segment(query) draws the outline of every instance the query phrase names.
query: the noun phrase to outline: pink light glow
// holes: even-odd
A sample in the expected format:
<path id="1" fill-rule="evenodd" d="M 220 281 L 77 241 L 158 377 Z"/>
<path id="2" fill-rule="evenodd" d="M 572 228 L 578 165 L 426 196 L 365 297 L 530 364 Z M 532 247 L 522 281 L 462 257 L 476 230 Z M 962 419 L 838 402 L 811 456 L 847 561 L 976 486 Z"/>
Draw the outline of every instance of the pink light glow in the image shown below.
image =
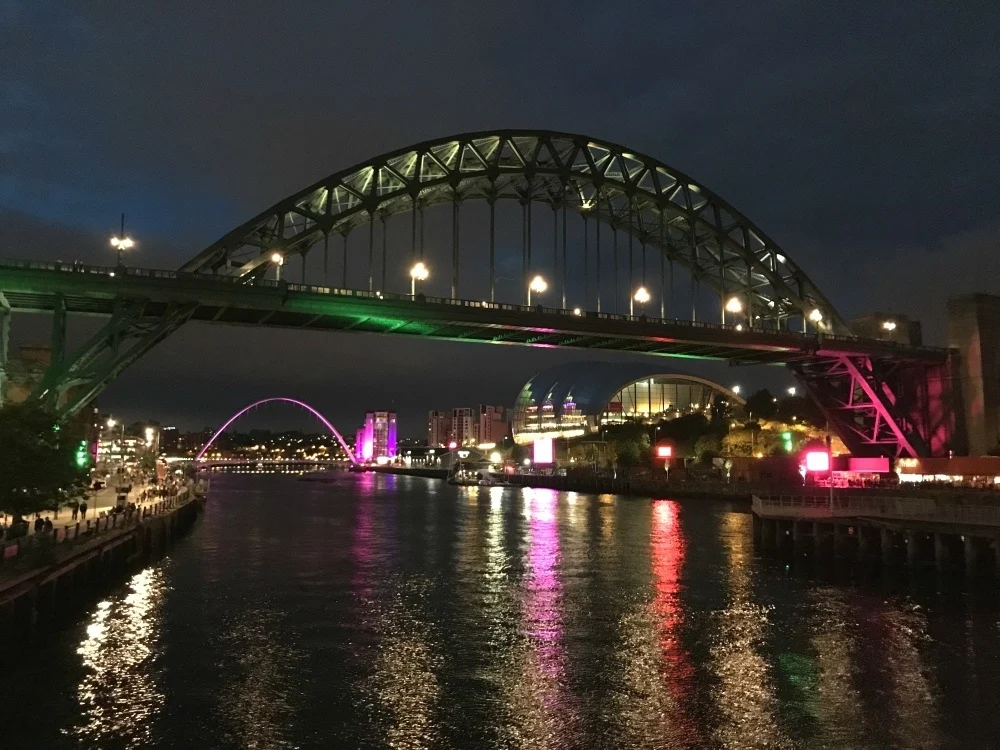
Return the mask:
<path id="1" fill-rule="evenodd" d="M 672 447 L 668 445 L 658 445 L 657 448 L 657 456 L 664 459 L 672 457 Z"/>
<path id="2" fill-rule="evenodd" d="M 195 457 L 196 462 L 201 460 L 203 455 L 225 429 L 247 412 L 259 405 L 272 402 L 283 402 L 290 403 L 306 410 L 318 418 L 338 441 L 345 453 L 353 463 L 357 463 L 354 456 L 341 435 L 333 425 L 318 411 L 304 402 L 285 397 L 271 397 L 254 402 L 235 414 L 216 431 Z"/>
<path id="3" fill-rule="evenodd" d="M 822 472 L 830 470 L 830 455 L 825 451 L 810 451 L 805 454 L 805 465 L 807 471 Z"/>
<path id="4" fill-rule="evenodd" d="M 533 446 L 533 462 L 536 464 L 553 464 L 553 440 L 550 438 L 539 438 L 534 441 Z"/>

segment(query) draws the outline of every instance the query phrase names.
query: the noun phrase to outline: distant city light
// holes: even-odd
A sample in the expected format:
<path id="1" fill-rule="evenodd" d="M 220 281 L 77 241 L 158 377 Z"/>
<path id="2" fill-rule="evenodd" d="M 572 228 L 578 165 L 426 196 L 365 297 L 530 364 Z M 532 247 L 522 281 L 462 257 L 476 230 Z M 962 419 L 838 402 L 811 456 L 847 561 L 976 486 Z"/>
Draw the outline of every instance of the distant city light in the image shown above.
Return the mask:
<path id="1" fill-rule="evenodd" d="M 502 456 L 499 452 L 495 451 L 490 454 L 490 461 L 494 464 L 498 464 L 502 462 Z"/>
<path id="2" fill-rule="evenodd" d="M 888 321 L 883 322 L 882 327 L 885 330 L 890 332 L 895 330 L 897 326 L 896 322 L 891 320 L 886 320 Z"/>
<path id="3" fill-rule="evenodd" d="M 795 386 L 791 386 L 787 388 L 787 394 L 791 396 L 795 396 L 797 392 L 797 390 Z"/>
<path id="4" fill-rule="evenodd" d="M 732 386 L 731 390 L 733 393 L 738 395 L 741 391 L 741 386 L 737 385 Z"/>
<path id="5" fill-rule="evenodd" d="M 458 447 L 457 446 L 457 442 L 453 441 L 449 442 L 448 447 L 451 451 Z"/>

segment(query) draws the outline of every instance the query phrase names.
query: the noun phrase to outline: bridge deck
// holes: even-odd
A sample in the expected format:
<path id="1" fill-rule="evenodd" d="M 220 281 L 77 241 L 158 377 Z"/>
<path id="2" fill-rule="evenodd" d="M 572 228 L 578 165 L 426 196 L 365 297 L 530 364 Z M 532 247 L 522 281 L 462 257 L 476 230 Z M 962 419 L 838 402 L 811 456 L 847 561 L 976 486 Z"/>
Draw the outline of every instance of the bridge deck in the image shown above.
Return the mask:
<path id="1" fill-rule="evenodd" d="M 194 305 L 192 320 L 226 324 L 408 335 L 447 340 L 620 351 L 667 356 L 721 359 L 742 363 L 787 363 L 829 355 L 862 354 L 912 361 L 943 362 L 947 357 L 947 349 L 908 346 L 849 337 L 755 329 L 745 330 L 709 323 L 499 303 L 383 293 L 259 280 L 250 285 L 231 278 L 136 268 L 118 269 L 76 264 L 0 261 L 0 292 L 14 312 L 46 312 L 54 309 L 60 296 L 68 313 L 109 316 L 122 301 L 142 305 L 144 315 L 157 319 L 174 305 Z"/>

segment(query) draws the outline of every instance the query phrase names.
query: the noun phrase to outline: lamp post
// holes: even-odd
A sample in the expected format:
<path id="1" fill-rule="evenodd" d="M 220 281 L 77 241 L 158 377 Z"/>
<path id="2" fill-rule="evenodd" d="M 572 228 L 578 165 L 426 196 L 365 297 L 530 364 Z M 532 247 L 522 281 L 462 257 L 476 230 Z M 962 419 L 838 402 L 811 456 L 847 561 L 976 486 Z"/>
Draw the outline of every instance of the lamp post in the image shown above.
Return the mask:
<path id="1" fill-rule="evenodd" d="M 119 425 L 121 429 L 118 450 L 119 466 L 121 470 L 124 466 L 124 423 L 116 420 L 113 418 L 109 418 L 106 423 L 110 431 L 117 425 Z"/>
<path id="2" fill-rule="evenodd" d="M 134 247 L 135 243 L 133 239 L 125 234 L 124 225 L 124 214 L 121 215 L 121 227 L 120 234 L 111 237 L 110 242 L 111 246 L 117 250 L 117 266 L 120 267 L 123 265 L 122 260 L 122 253 Z"/>
<path id="3" fill-rule="evenodd" d="M 646 288 L 641 286 L 636 291 L 630 300 L 630 316 L 634 315 L 634 302 L 640 303 L 643 307 L 642 312 L 644 313 L 644 305 L 649 302 L 651 296 Z"/>
<path id="4" fill-rule="evenodd" d="M 275 265 L 276 269 L 276 281 L 280 281 L 281 277 L 281 268 L 283 264 L 284 260 L 283 255 L 278 252 L 274 252 L 271 256 L 271 262 Z"/>
<path id="5" fill-rule="evenodd" d="M 743 311 L 743 305 L 739 297 L 733 296 L 726 301 L 723 310 L 723 325 L 725 325 L 725 313 L 728 312 L 736 315 Z"/>
<path id="6" fill-rule="evenodd" d="M 528 295 L 527 300 L 529 308 L 531 305 L 531 296 L 532 290 L 538 294 L 544 293 L 548 287 L 547 283 L 542 276 L 536 275 L 531 281 L 528 288 Z"/>
<path id="7" fill-rule="evenodd" d="M 415 299 L 415 285 L 417 281 L 425 281 L 429 276 L 429 268 L 422 262 L 418 262 L 410 269 L 411 287 L 411 299 Z"/>

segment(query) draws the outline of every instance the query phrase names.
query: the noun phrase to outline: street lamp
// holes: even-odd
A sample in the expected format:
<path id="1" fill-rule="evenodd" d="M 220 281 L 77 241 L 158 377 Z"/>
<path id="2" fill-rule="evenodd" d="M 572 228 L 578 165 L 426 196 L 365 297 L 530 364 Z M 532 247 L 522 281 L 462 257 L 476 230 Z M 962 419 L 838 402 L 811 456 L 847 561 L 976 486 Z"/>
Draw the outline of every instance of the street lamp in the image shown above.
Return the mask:
<path id="1" fill-rule="evenodd" d="M 644 306 L 651 298 L 649 293 L 643 285 L 636 290 L 630 302 L 630 316 L 634 314 L 633 300 Z"/>
<path id="2" fill-rule="evenodd" d="M 743 304 L 739 298 L 734 296 L 727 301 L 725 305 L 725 311 L 735 314 L 742 312 L 743 308 Z"/>
<path id="3" fill-rule="evenodd" d="M 732 386 L 731 391 L 735 394 L 739 395 L 741 391 L 741 386 L 737 384 Z"/>
<path id="4" fill-rule="evenodd" d="M 528 287 L 528 292 L 527 303 L 530 308 L 531 304 L 531 295 L 532 291 L 540 294 L 546 291 L 548 286 L 547 283 L 542 276 L 536 275 L 531 281 Z"/>
<path id="5" fill-rule="evenodd" d="M 281 268 L 284 262 L 284 258 L 282 254 L 278 252 L 273 252 L 270 258 L 271 262 L 275 265 L 276 269 L 276 280 L 280 282 L 281 274 Z"/>
<path id="6" fill-rule="evenodd" d="M 813 309 L 809 314 L 808 319 L 813 322 L 817 323 L 821 322 L 823 318 L 822 312 L 818 309 Z"/>
<path id="7" fill-rule="evenodd" d="M 120 237 L 116 235 L 111 238 L 110 242 L 111 246 L 117 250 L 117 265 L 122 267 L 122 252 L 128 250 L 135 246 L 134 240 L 130 237 L 124 235 Z"/>
<path id="8" fill-rule="evenodd" d="M 417 263 L 410 269 L 411 285 L 411 299 L 415 299 L 415 287 L 416 281 L 425 281 L 429 276 L 429 269 L 422 261 Z"/>
<path id="9" fill-rule="evenodd" d="M 787 390 L 788 395 L 792 396 L 796 396 L 797 390 L 795 386 L 789 386 Z"/>

